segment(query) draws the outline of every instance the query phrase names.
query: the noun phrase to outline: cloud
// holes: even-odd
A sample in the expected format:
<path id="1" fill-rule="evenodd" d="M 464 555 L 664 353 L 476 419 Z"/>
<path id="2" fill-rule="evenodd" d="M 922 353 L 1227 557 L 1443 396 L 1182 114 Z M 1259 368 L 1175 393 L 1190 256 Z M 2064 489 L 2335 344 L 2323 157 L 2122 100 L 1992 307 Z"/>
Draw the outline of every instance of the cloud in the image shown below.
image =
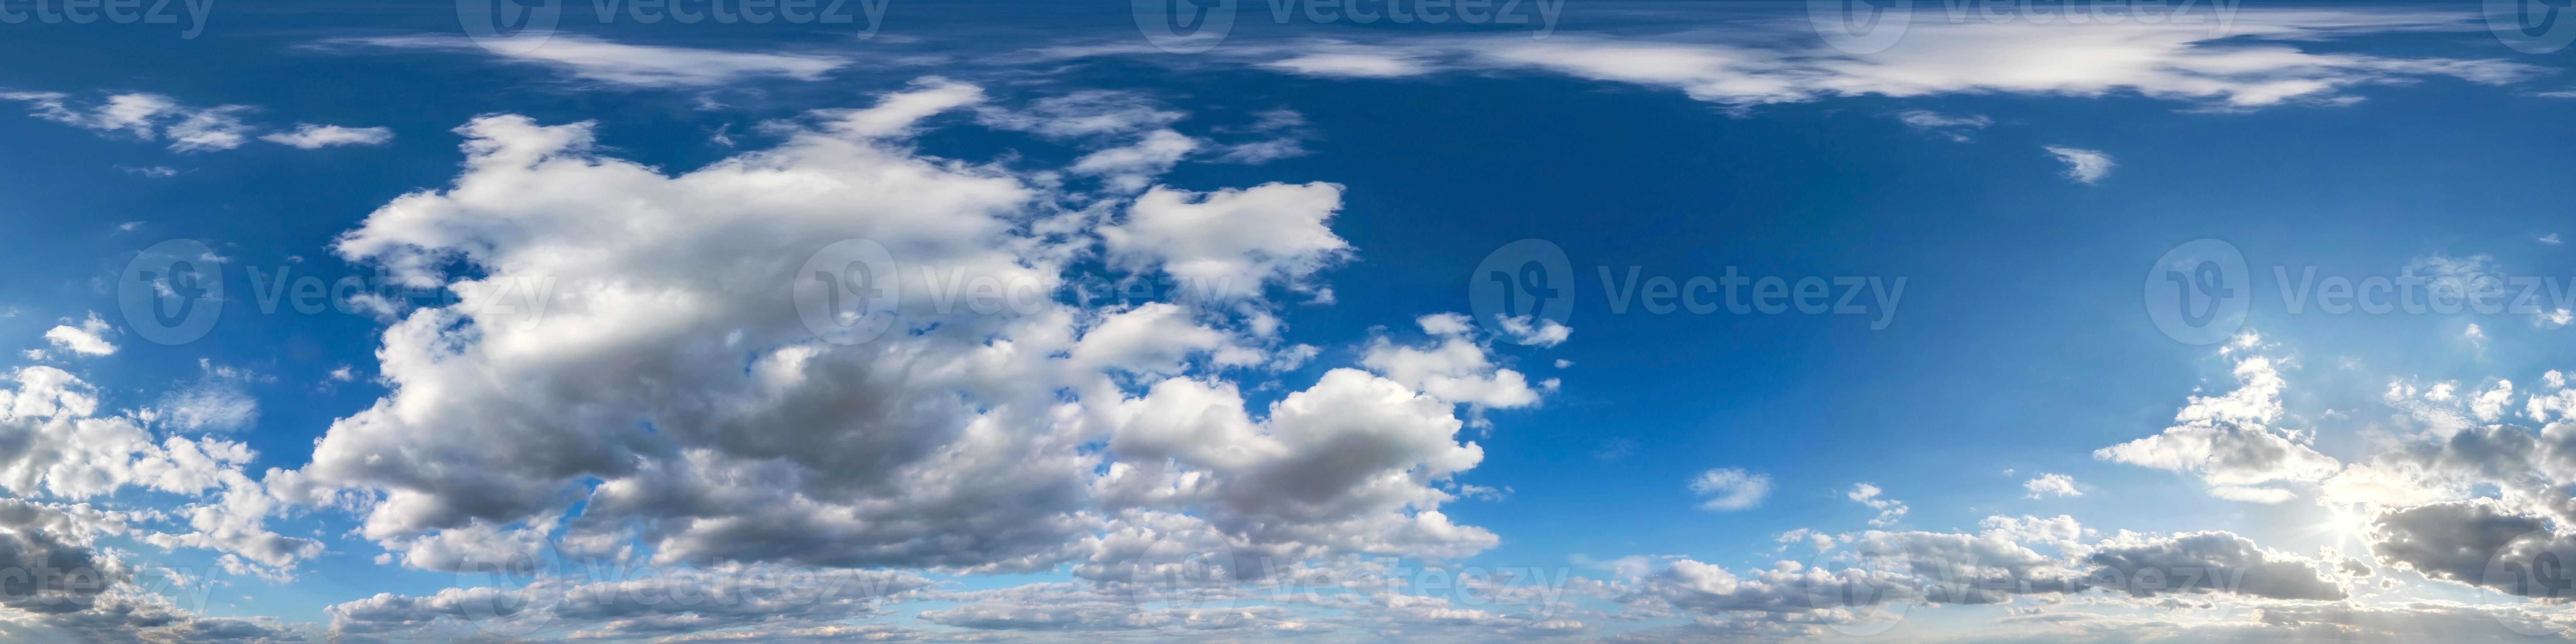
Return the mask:
<path id="1" fill-rule="evenodd" d="M 2273 481 L 2318 481 L 2334 474 L 2342 465 L 2289 434 L 2268 427 L 2282 416 L 2280 397 L 2286 387 L 2273 358 L 2249 354 L 2238 360 L 2232 371 L 2240 386 L 2220 396 L 2192 396 L 2175 417 L 2177 424 L 2154 436 L 2096 450 L 2094 458 L 2199 475 L 2217 498 L 2273 504 L 2291 498 L 2286 490 L 2251 487 Z"/>
<path id="2" fill-rule="evenodd" d="M 48 366 L 18 368 L 9 377 L 19 385 L 15 391 L 0 392 L 0 487 L 21 498 L 56 497 L 75 500 L 110 495 L 129 485 L 185 497 L 189 501 L 172 512 L 187 521 L 187 532 L 142 531 L 137 540 L 166 548 L 206 548 L 249 558 L 265 568 L 255 572 L 282 577 L 300 560 L 320 553 L 320 542 L 277 535 L 261 525 L 275 505 L 260 483 L 246 475 L 243 468 L 257 455 L 241 443 L 209 437 L 170 436 L 157 441 L 144 427 L 152 413 L 98 417 L 98 389 L 69 373 Z"/>
<path id="3" fill-rule="evenodd" d="M 1128 208 L 1124 220 L 1099 230 L 1111 259 L 1125 267 L 1157 270 L 1177 280 L 1196 298 L 1233 299 L 1258 296 L 1266 285 L 1279 285 L 1301 291 L 1313 291 L 1305 279 L 1353 254 L 1350 244 L 1330 231 L 1329 222 L 1342 206 L 1342 185 L 1320 182 L 1304 184 L 1269 183 L 1247 189 L 1226 189 L 1203 193 L 1159 187 L 1146 191 Z"/>
<path id="4" fill-rule="evenodd" d="M 356 38 L 331 42 L 394 48 L 496 53 L 508 61 L 549 67 L 572 77 L 614 85 L 648 88 L 720 86 L 757 78 L 779 78 L 802 81 L 824 80 L 827 73 L 850 64 L 846 58 L 824 55 L 754 53 L 692 48 L 625 44 L 584 36 L 557 33 L 536 47 L 500 47 L 509 53 L 494 52 L 465 37 L 421 35 Z"/>
<path id="5" fill-rule="evenodd" d="M 2576 551 L 2576 539 L 2554 531 L 2544 517 L 2514 512 L 2504 505 L 2486 500 L 2468 500 L 2432 504 L 2383 513 L 2372 519 L 2371 552 L 2384 564 L 2406 568 L 2433 579 L 2529 596 L 2564 595 L 2565 591 L 2550 589 L 2544 584 L 2506 583 L 2510 576 L 2490 576 L 2496 562 L 2531 561 L 2543 552 L 2563 553 Z"/>
<path id="6" fill-rule="evenodd" d="M 2061 474 L 2044 473 L 2039 477 L 2028 481 L 2023 485 L 2029 493 L 2026 498 L 2036 499 L 2051 495 L 2063 497 L 2082 496 L 2082 491 L 2078 489 L 2072 477 Z"/>
<path id="7" fill-rule="evenodd" d="M 2109 155 L 2100 151 L 2058 146 L 2044 146 L 2044 149 L 2070 167 L 2064 176 L 2082 183 L 2093 184 L 2107 176 L 2116 164 Z"/>
<path id="8" fill-rule="evenodd" d="M 474 285 L 546 275 L 556 284 L 543 318 L 474 301 L 406 310 L 382 335 L 376 376 L 390 391 L 372 406 L 334 421 L 305 466 L 267 477 L 274 496 L 311 508 L 351 508 L 363 517 L 356 532 L 416 568 L 443 569 L 531 550 L 570 560 L 709 567 L 725 562 L 830 568 L 933 568 L 969 574 L 1113 564 L 1127 538 L 1178 538 L 1292 562 L 1339 556 L 1463 557 L 1494 547 L 1500 538 L 1441 512 L 1483 456 L 1460 412 L 1534 406 L 1547 389 L 1500 363 L 1470 323 L 1453 313 L 1420 317 L 1421 337 L 1372 336 L 1354 365 L 1326 367 L 1305 383 L 1273 383 L 1270 368 L 1314 358 L 1317 348 L 1282 342 L 1268 287 L 1321 292 L 1319 273 L 1352 251 L 1328 226 L 1342 199 L 1339 185 L 1275 183 L 1194 193 L 1153 185 L 1131 199 L 1062 190 L 1063 168 L 1023 169 L 922 156 L 913 147 L 925 119 L 985 104 L 980 87 L 932 78 L 859 109 L 816 111 L 773 127 L 782 143 L 676 173 L 608 155 L 586 123 L 548 125 L 517 115 L 482 116 L 464 126 L 466 161 L 451 185 L 394 199 L 337 240 L 336 253 L 407 282 L 486 294 Z M 816 250 L 844 239 L 868 239 L 892 252 L 890 332 L 850 345 L 820 339 L 791 298 Z M 1172 129 L 1172 117 L 1103 95 L 1026 108 L 982 110 L 985 127 L 1115 143 Z M 1051 297 L 1078 267 L 1105 265 L 1120 279 L 1206 278 L 1213 288 L 1174 300 L 1089 307 Z"/>
<path id="9" fill-rule="evenodd" d="M 1305 76 L 1351 78 L 1389 78 L 1418 75 L 1430 72 L 1432 68 L 1412 50 L 1404 48 L 1363 46 L 1342 44 L 1327 44 L 1313 47 L 1311 51 L 1260 65 L 1275 70 Z"/>
<path id="10" fill-rule="evenodd" d="M 343 145 L 375 145 L 385 143 L 393 138 L 393 131 L 384 127 L 350 128 L 333 125 L 320 125 L 300 123 L 294 131 L 272 133 L 259 137 L 263 140 L 303 149 L 316 149 L 324 147 Z"/>
<path id="11" fill-rule="evenodd" d="M 1705 470 L 1691 481 L 1689 487 L 1693 493 L 1710 498 L 1700 504 L 1701 509 L 1723 511 L 1737 511 L 1758 507 L 1771 490 L 1771 479 L 1766 475 L 1749 473 L 1739 468 Z"/>
<path id="12" fill-rule="evenodd" d="M 259 411 L 256 399 L 249 395 L 246 388 L 247 383 L 260 378 L 252 374 L 235 368 L 214 366 L 211 362 L 200 359 L 201 374 L 197 381 L 170 391 L 155 409 L 164 427 L 176 430 L 199 431 L 234 431 L 249 427 L 257 422 Z"/>
<path id="13" fill-rule="evenodd" d="M 1878 515 L 1869 521 L 1869 525 L 1882 527 L 1892 525 L 1899 521 L 1911 510 L 1904 502 L 1881 496 L 1882 490 L 1871 483 L 1858 483 L 1845 496 L 1851 500 L 1880 511 Z"/>
<path id="14" fill-rule="evenodd" d="M 30 103 L 35 117 L 106 133 L 121 132 L 141 140 L 166 140 L 172 151 L 189 152 L 232 149 L 239 146 L 253 128 L 240 120 L 240 115 L 254 109 L 243 105 L 225 105 L 209 108 L 194 108 L 181 105 L 169 97 L 148 93 L 130 93 L 111 95 L 103 102 L 86 110 L 67 104 L 68 95 L 54 92 L 0 92 L 0 98 Z"/>
<path id="15" fill-rule="evenodd" d="M 114 330 L 93 311 L 79 326 L 59 325 L 47 331 L 43 336 L 56 348 L 84 355 L 101 356 L 114 354 L 119 348 L 104 338 Z"/>
<path id="16" fill-rule="evenodd" d="M 1970 139 L 1963 130 L 1981 129 L 1991 124 L 1991 119 L 1981 115 L 1948 116 L 1926 110 L 1909 110 L 1898 114 L 1897 117 L 1900 122 L 1916 130 L 1941 134 L 1955 141 L 1964 142 Z"/>
<path id="17" fill-rule="evenodd" d="M 2242 10 L 2225 31 L 2183 21 L 2072 25 L 2011 22 L 1917 20 L 1893 48 L 1860 56 L 1813 43 L 1806 20 L 1749 23 L 1745 29 L 1672 34 L 1625 34 L 1618 38 L 1564 34 L 1542 40 L 1519 37 L 1407 38 L 1401 46 L 1333 40 L 1232 46 L 1220 52 L 1268 69 L 1305 76 L 1352 78 L 1421 77 L 1438 71 L 1543 70 L 1594 80 L 1676 89 L 1693 98 L 1741 110 L 1761 105 L 1866 95 L 1897 97 L 1999 93 L 2086 97 L 2127 94 L 2192 103 L 2197 109 L 2242 110 L 2292 103 L 2339 104 L 2359 99 L 2345 92 L 2363 85 L 2402 83 L 2425 77 L 2451 77 L 2497 86 L 2545 73 L 2540 67 L 2494 59 L 2402 58 L 2323 50 L 2315 44 L 2351 35 L 2396 32 L 2451 32 L 2475 27 L 2460 15 L 2344 10 Z M 1127 48 L 1064 54 L 1129 54 Z"/>
<path id="18" fill-rule="evenodd" d="M 2148 571 L 2165 580 L 2204 579 L 2207 585 L 2194 589 L 2165 584 L 2131 584 L 2122 589 L 2134 597 L 2151 597 L 2164 592 L 2224 592 L 2277 599 L 2343 600 L 2349 591 L 2320 571 L 2320 562 L 2264 548 L 2245 538 L 2222 530 L 2156 537 L 2125 533 L 2096 545 L 2085 561 L 2096 568 L 2091 578 L 2105 578 L 2103 571 L 2115 571 L 2124 579 L 2139 579 Z"/>
<path id="19" fill-rule="evenodd" d="M 2551 233 L 2535 238 L 2539 243 L 2550 245 L 2559 245 L 2563 243 L 2558 233 Z"/>

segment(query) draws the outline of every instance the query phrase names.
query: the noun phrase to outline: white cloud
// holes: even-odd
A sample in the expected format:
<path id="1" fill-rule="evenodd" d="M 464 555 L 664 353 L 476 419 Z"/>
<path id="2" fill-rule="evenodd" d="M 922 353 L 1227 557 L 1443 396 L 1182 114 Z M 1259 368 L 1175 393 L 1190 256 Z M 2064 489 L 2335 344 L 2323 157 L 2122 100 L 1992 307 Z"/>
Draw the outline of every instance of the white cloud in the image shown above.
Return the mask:
<path id="1" fill-rule="evenodd" d="M 1949 116 L 1927 110 L 1909 110 L 1898 114 L 1897 117 L 1900 122 L 1916 130 L 1940 134 L 1955 141 L 1964 142 L 1970 140 L 1964 130 L 1983 129 L 1991 124 L 1991 119 L 1982 115 Z"/>
<path id="2" fill-rule="evenodd" d="M 1304 184 L 1268 183 L 1248 189 L 1229 189 L 1199 193 L 1157 186 L 1135 199 L 1123 221 L 1099 230 L 1111 257 L 1126 267 L 1155 268 L 1179 281 L 1192 298 L 1231 299 L 1258 296 L 1266 285 L 1283 285 L 1295 290 L 1308 290 L 1307 277 L 1352 255 L 1350 245 L 1331 231 L 1328 224 L 1341 206 L 1341 185 L 1321 182 Z"/>
<path id="3" fill-rule="evenodd" d="M 909 139 L 927 117 L 984 103 L 979 87 L 928 78 L 865 109 L 819 111 L 772 128 L 785 142 L 676 174 L 606 155 L 587 124 L 545 125 L 514 115 L 484 116 L 465 126 L 467 162 L 452 186 L 396 198 L 339 239 L 337 253 L 407 280 L 484 294 L 472 284 L 548 275 L 558 284 L 542 320 L 474 301 L 410 311 L 383 333 L 376 375 L 391 391 L 374 405 L 334 422 L 304 468 L 270 475 L 269 490 L 301 506 L 354 508 L 364 516 L 357 532 L 417 568 L 455 567 L 480 545 L 546 549 L 572 559 L 637 556 L 658 564 L 766 563 L 833 567 L 936 567 L 965 573 L 1040 570 L 1114 560 L 1128 535 L 1174 536 L 1291 561 L 1350 555 L 1465 557 L 1500 543 L 1490 530 L 1455 523 L 1440 510 L 1484 452 L 1460 436 L 1466 411 L 1533 406 L 1547 388 L 1496 362 L 1486 339 L 1454 313 L 1421 318 L 1427 341 L 1373 337 L 1358 364 L 1248 398 L 1233 375 L 1313 358 L 1315 347 L 1282 343 L 1264 285 L 1317 290 L 1317 273 L 1351 249 L 1327 226 L 1341 199 L 1334 184 L 1276 184 L 1193 193 L 1154 186 L 1131 203 L 1064 191 L 1051 181 L 1062 169 L 1021 169 L 920 156 Z M 820 342 L 786 296 L 814 250 L 840 239 L 870 239 L 897 253 L 895 331 L 857 345 Z M 1087 310 L 1043 295 L 1066 283 L 1067 266 L 1104 259 L 1134 272 L 1124 279 L 1221 278 L 1215 297 Z M 986 111 L 987 126 L 1112 139 L 1170 130 L 1166 116 L 1097 102 L 1071 108 Z M 1032 286 L 1012 307 L 960 302 L 959 283 Z"/>
<path id="4" fill-rule="evenodd" d="M 2064 176 L 2085 184 L 2093 184 L 2107 176 L 2116 165 L 2109 155 L 2100 151 L 2060 146 L 2044 146 L 2045 150 L 2062 162 L 2069 166 Z"/>
<path id="5" fill-rule="evenodd" d="M 1419 75 L 1432 70 L 1413 50 L 1404 48 L 1330 44 L 1313 47 L 1310 52 L 1262 64 L 1269 68 L 1303 76 L 1357 78 L 1386 78 Z"/>
<path id="6" fill-rule="evenodd" d="M 2043 473 L 2040 477 L 2029 480 L 2023 485 L 2029 493 L 2026 498 L 2036 499 L 2051 495 L 2063 497 L 2082 496 L 2082 492 L 2076 485 L 2072 477 L 2063 474 Z"/>
<path id="7" fill-rule="evenodd" d="M 1689 487 L 1693 493 L 1710 498 L 1700 504 L 1701 509 L 1724 511 L 1746 510 L 1759 506 L 1771 489 L 1771 479 L 1766 475 L 1749 473 L 1739 467 L 1705 470 L 1691 481 Z"/>
<path id="8" fill-rule="evenodd" d="M 848 65 L 848 59 L 825 55 L 753 53 L 679 47 L 630 45 L 584 36 L 556 34 L 535 47 L 499 47 L 506 60 L 550 67 L 577 78 L 613 84 L 640 87 L 703 87 L 724 85 L 756 78 L 780 78 L 804 81 L 822 80 L 828 72 Z M 337 42 L 397 48 L 490 52 L 469 38 L 424 35 L 357 38 Z"/>
<path id="9" fill-rule="evenodd" d="M 80 354 L 93 356 L 110 355 L 116 352 L 118 347 L 104 338 L 115 330 L 93 311 L 87 318 L 76 326 L 67 324 L 54 327 L 45 333 L 44 337 L 57 348 Z"/>
<path id="10" fill-rule="evenodd" d="M 333 125 L 308 124 L 299 124 L 293 132 L 276 132 L 259 137 L 263 140 L 303 149 L 313 149 L 341 145 L 378 145 L 393 139 L 393 131 L 384 127 L 352 128 Z"/>
<path id="11" fill-rule="evenodd" d="M 2536 238 L 2537 242 L 2550 245 L 2559 245 L 2563 243 L 2558 233 L 2550 233 Z"/>
<path id="12" fill-rule="evenodd" d="M 1900 521 L 1911 509 L 1902 501 L 1882 497 L 1882 490 L 1871 483 L 1859 483 L 1846 493 L 1847 498 L 1879 511 L 1878 515 L 1869 520 L 1870 525 L 1880 527 L 1890 526 Z"/>
<path id="13" fill-rule="evenodd" d="M 2339 470 L 2342 464 L 2307 445 L 2304 435 L 2279 431 L 2268 427 L 2283 415 L 2280 398 L 2286 386 L 2272 357 L 2248 354 L 2238 360 L 2232 371 L 2240 387 L 2218 396 L 2192 396 L 2176 415 L 2177 424 L 2156 435 L 2094 451 L 2095 458 L 2199 475 L 2218 498 L 2269 503 L 2287 499 L 2288 491 L 2253 487 L 2266 482 L 2305 482 L 2321 480 Z M 2242 343 L 2256 343 L 2250 333 Z"/>
<path id="14" fill-rule="evenodd" d="M 109 96 L 104 102 L 85 110 L 67 104 L 68 95 L 54 92 L 0 92 L 0 98 L 27 102 L 34 108 L 33 116 L 100 132 L 121 132 L 142 140 L 167 140 L 169 149 L 181 152 L 226 150 L 238 147 L 253 128 L 240 120 L 240 115 L 254 109 L 244 105 L 225 105 L 209 108 L 194 108 L 181 105 L 169 97 L 147 93 L 128 93 Z"/>
<path id="15" fill-rule="evenodd" d="M 170 391 L 155 409 L 163 425 L 171 429 L 194 431 L 236 431 L 256 424 L 259 414 L 258 402 L 247 392 L 247 384 L 262 378 L 238 369 L 213 365 L 210 361 L 200 359 L 201 375 L 196 381 Z"/>
<path id="16" fill-rule="evenodd" d="M 1693 98 L 1735 108 L 1873 94 L 1900 98 L 1955 93 L 2005 93 L 2090 97 L 2124 93 L 2191 103 L 2207 109 L 2248 109 L 2290 103 L 2338 104 L 2357 99 L 2344 92 L 2361 85 L 2404 82 L 2425 76 L 2445 76 L 2498 85 L 2543 73 L 2538 67 L 2495 59 L 2400 58 L 2321 50 L 2315 43 L 2351 35 L 2392 32 L 2448 32 L 2473 27 L 2459 16 L 2347 10 L 2245 10 L 2224 30 L 2175 22 L 2067 25 L 2012 22 L 1916 20 L 1894 48 L 1859 56 L 1812 43 L 1805 20 L 1750 24 L 1749 28 L 1658 36 L 1588 37 L 1569 33 L 1538 41 L 1523 37 L 1408 38 L 1403 46 L 1327 41 L 1219 50 L 1271 69 L 1308 76 L 1374 78 L 1418 76 L 1441 70 L 1542 69 L 1584 78 L 1678 89 Z M 1116 49 L 1087 53 L 1131 53 Z"/>

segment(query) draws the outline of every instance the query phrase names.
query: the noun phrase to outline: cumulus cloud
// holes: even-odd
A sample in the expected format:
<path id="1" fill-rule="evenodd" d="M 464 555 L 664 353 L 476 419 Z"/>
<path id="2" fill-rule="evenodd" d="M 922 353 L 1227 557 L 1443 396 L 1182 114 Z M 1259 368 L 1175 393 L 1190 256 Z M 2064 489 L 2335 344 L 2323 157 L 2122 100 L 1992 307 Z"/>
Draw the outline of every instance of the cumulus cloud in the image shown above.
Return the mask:
<path id="1" fill-rule="evenodd" d="M 2072 477 L 2063 474 L 2043 473 L 2040 477 L 2028 480 L 2023 486 L 2029 493 L 2026 498 L 2036 499 L 2051 495 L 2061 497 L 2082 496 L 2082 491 L 2078 489 Z"/>
<path id="2" fill-rule="evenodd" d="M 1773 626 L 1797 632 L 1811 626 L 1859 621 L 1870 608 L 1890 604 L 2001 604 L 2022 596 L 2042 596 L 2037 605 L 2063 605 L 2081 594 L 2084 603 L 2165 607 L 2175 598 L 2223 598 L 2228 601 L 2330 601 L 2348 598 L 2347 580 L 2328 569 L 2335 563 L 2269 549 L 2229 532 L 2202 532 L 2165 535 L 2124 532 L 2096 540 L 2071 517 L 1995 517 L 1985 519 L 1976 533 L 1866 531 L 1817 540 L 1821 552 L 1812 562 L 1784 561 L 1740 572 L 1689 559 L 1676 559 L 1622 589 L 1615 598 L 1635 610 L 1678 610 L 1737 622 L 1735 627 Z"/>
<path id="3" fill-rule="evenodd" d="M 775 128 L 783 143 L 675 174 L 608 155 L 585 123 L 547 125 L 511 114 L 482 117 L 464 126 L 466 165 L 451 185 L 396 198 L 337 241 L 338 254 L 408 282 L 454 289 L 462 303 L 405 310 L 383 334 L 376 375 L 391 391 L 370 407 L 333 422 L 306 466 L 269 475 L 268 490 L 301 506 L 353 509 L 363 517 L 356 532 L 405 566 L 445 570 L 530 554 L 664 566 L 764 565 L 1027 573 L 1074 565 L 1078 593 L 1097 593 L 1138 543 L 1188 543 L 1294 563 L 1352 556 L 1465 557 L 1495 546 L 1500 537 L 1443 513 L 1484 451 L 1460 434 L 1475 413 L 1534 406 L 1549 388 L 1504 365 L 1463 315 L 1423 316 L 1420 336 L 1380 334 L 1361 347 L 1358 361 L 1295 384 L 1243 384 L 1234 378 L 1314 358 L 1316 347 L 1281 343 L 1267 288 L 1321 293 L 1318 274 L 1352 249 L 1328 228 L 1342 190 L 1325 182 L 1189 192 L 1152 185 L 1131 199 L 1067 192 L 1048 178 L 1065 173 L 925 157 L 913 148 L 925 119 L 986 104 L 978 86 L 927 78 L 864 109 L 818 111 Z M 850 345 L 819 339 L 791 298 L 816 250 L 841 239 L 867 239 L 889 250 L 890 332 Z M 1114 141 L 1169 130 L 1173 117 L 1108 96 L 980 113 L 984 127 Z M 1049 297 L 1074 265 L 1096 261 L 1130 272 L 1121 279 L 1202 278 L 1214 283 L 1201 297 L 1090 308 Z M 432 596 L 343 605 L 347 629 L 405 629 L 446 609 Z M 557 282 L 543 319 L 477 302 L 494 282 L 545 275 Z M 639 636 L 682 619 L 668 614 L 595 628 Z M 923 619 L 988 624 L 986 604 L 968 603 Z M 825 624 L 795 619 L 780 632 Z"/>
<path id="4" fill-rule="evenodd" d="M 2270 428 L 2282 415 L 2280 396 L 2287 386 L 2273 357 L 2248 354 L 2238 360 L 2232 372 L 2239 382 L 2238 388 L 2218 396 L 2192 396 L 2176 416 L 2177 424 L 2154 436 L 2096 450 L 2094 458 L 2198 475 L 2218 498 L 2275 504 L 2295 497 L 2287 490 L 2257 486 L 2276 481 L 2311 482 L 2333 475 L 2342 464 L 2318 452 L 2295 435 Z"/>
<path id="5" fill-rule="evenodd" d="M 1882 496 L 1883 491 L 1875 485 L 1868 483 L 1859 483 L 1846 493 L 1846 497 L 1853 501 L 1879 511 L 1877 516 L 1869 520 L 1869 525 L 1882 527 L 1895 524 L 1905 516 L 1910 509 L 1904 502 Z"/>
<path id="6" fill-rule="evenodd" d="M 84 355 L 101 356 L 115 353 L 118 347 L 104 338 L 114 330 L 94 312 L 76 326 L 68 324 L 59 325 L 47 331 L 43 336 L 56 348 Z"/>
<path id="7" fill-rule="evenodd" d="M 1693 493 L 1709 498 L 1700 504 L 1701 509 L 1724 511 L 1736 511 L 1758 507 L 1771 490 L 1771 479 L 1766 475 L 1749 473 L 1741 468 L 1724 468 L 1704 471 L 1690 482 L 1689 487 Z"/>
<path id="8" fill-rule="evenodd" d="M 1298 291 L 1314 291 L 1305 279 L 1353 254 L 1350 244 L 1331 232 L 1328 224 L 1341 206 L 1342 185 L 1318 182 L 1305 184 L 1268 183 L 1248 189 L 1223 189 L 1205 194 L 1157 186 L 1135 199 L 1123 221 L 1099 230 L 1111 257 L 1126 267 L 1157 269 L 1182 283 L 1187 292 L 1215 300 L 1258 296 L 1265 285 L 1282 285 Z"/>
<path id="9" fill-rule="evenodd" d="M 0 487 L 21 498 L 53 497 L 78 500 L 109 495 L 129 486 L 177 495 L 188 500 L 170 512 L 187 523 L 185 532 L 139 531 L 138 540 L 167 548 L 185 547 L 210 549 L 255 561 L 259 575 L 284 576 L 299 561 L 321 552 L 320 542 L 277 535 L 263 525 L 276 505 L 263 486 L 243 471 L 256 454 L 241 443 L 209 437 L 170 436 L 157 441 L 143 425 L 152 414 L 99 416 L 100 396 L 95 386 L 57 368 L 37 366 L 18 369 L 8 378 L 19 384 L 16 390 L 0 393 Z"/>
<path id="10" fill-rule="evenodd" d="M 384 143 L 393 139 L 393 132 L 385 127 L 350 128 L 336 125 L 320 125 L 301 123 L 292 132 L 276 132 L 261 136 L 263 140 L 303 149 L 313 149 L 343 145 L 375 145 Z"/>

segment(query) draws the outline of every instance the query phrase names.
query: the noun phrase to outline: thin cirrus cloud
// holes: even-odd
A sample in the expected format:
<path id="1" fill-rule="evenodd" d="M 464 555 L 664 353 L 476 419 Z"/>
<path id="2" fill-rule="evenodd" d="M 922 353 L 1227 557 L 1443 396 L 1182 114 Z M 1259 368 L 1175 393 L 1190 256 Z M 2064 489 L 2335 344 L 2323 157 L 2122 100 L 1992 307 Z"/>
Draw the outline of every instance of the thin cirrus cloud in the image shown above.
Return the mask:
<path id="1" fill-rule="evenodd" d="M 2068 166 L 2063 176 L 2085 184 L 2094 184 L 2108 176 L 2116 164 L 2110 156 L 2102 151 L 2060 146 L 2044 146 L 2044 150 Z"/>
<path id="2" fill-rule="evenodd" d="M 297 129 L 289 132 L 278 132 L 260 136 L 262 140 L 283 144 L 302 149 L 316 149 L 324 147 L 347 145 L 375 145 L 390 141 L 394 133 L 387 127 L 352 128 L 330 125 L 298 124 Z"/>
<path id="3" fill-rule="evenodd" d="M 820 80 L 829 72 L 850 64 L 846 58 L 822 55 L 758 53 L 666 46 L 635 45 L 582 36 L 556 34 L 537 46 L 486 49 L 467 37 L 417 35 L 345 39 L 328 42 L 390 48 L 494 53 L 507 61 L 545 66 L 577 78 L 615 85 L 652 88 L 717 86 L 755 78 L 780 78 L 804 81 Z"/>
<path id="4" fill-rule="evenodd" d="M 170 97 L 145 91 L 111 94 L 93 104 L 81 106 L 66 92 L 5 92 L 0 98 L 28 103 L 34 117 L 114 136 L 124 136 L 146 141 L 166 141 L 169 149 L 180 153 L 237 149 L 262 128 L 242 120 L 242 116 L 257 111 L 254 106 L 229 104 L 205 108 L 187 106 Z M 305 149 L 336 145 L 380 143 L 393 137 L 390 129 L 381 127 L 358 128 L 300 123 L 297 130 L 263 135 L 259 139 Z M 171 176 L 175 171 L 158 167 L 128 171 L 156 177 Z"/>
<path id="5" fill-rule="evenodd" d="M 1874 94 L 1901 98 L 1960 93 L 1991 93 L 2091 97 L 2123 93 L 2190 103 L 2204 110 L 2244 110 L 2291 103 L 2341 104 L 2360 99 L 2347 89 L 2445 76 L 2493 86 L 2512 83 L 2548 72 L 2545 68 L 2494 59 L 2415 58 L 2317 51 L 2319 42 L 2363 33 L 2462 31 L 2476 15 L 2318 10 L 2244 10 L 2225 29 L 2191 23 L 2044 24 L 1918 19 L 1895 46 L 1874 54 L 1852 54 L 1817 45 L 1783 45 L 1812 37 L 1805 22 L 1772 22 L 1729 32 L 1610 37 L 1567 34 L 1539 41 L 1524 37 L 1414 38 L 1400 45 L 1332 40 L 1234 47 L 1217 52 L 1275 71 L 1311 77 L 1377 79 L 1508 69 L 1549 71 L 1594 80 L 1667 88 L 1738 111 L 1762 105 Z M 1135 53 L 1127 49 L 1057 50 L 1069 56 Z"/>
<path id="6" fill-rule="evenodd" d="M 1736 511 L 1758 507 L 1771 490 L 1771 479 L 1765 474 L 1751 473 L 1739 468 L 1725 468 L 1705 471 L 1692 480 L 1689 487 L 1692 492 L 1708 498 L 1699 505 L 1702 509 L 1720 511 Z"/>

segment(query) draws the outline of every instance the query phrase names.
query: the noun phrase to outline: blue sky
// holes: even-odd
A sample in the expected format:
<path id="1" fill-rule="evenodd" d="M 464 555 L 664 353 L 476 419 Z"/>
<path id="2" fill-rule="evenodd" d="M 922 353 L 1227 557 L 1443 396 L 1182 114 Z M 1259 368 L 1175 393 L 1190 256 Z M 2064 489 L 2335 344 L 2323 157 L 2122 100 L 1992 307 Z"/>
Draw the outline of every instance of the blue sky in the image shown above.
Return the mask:
<path id="1" fill-rule="evenodd" d="M 2513 640 L 2568 637 L 2567 591 L 2511 572 L 2576 549 L 2575 264 L 2568 260 L 2572 22 L 2532 28 L 2472 3 L 2107 3 L 2075 24 L 2060 3 L 1856 1 L 1848 24 L 1841 3 L 1540 2 L 1453 4 L 1268 2 L 817 3 L 754 25 L 760 3 L 614 3 L 169 4 L 166 23 L 64 5 L 0 2 L 0 137 L 9 280 L 0 283 L 0 566 L 56 580 L 0 587 L 0 632 L 29 640 L 1546 640 Z M 1173 30 L 1168 9 L 1210 21 Z"/>

